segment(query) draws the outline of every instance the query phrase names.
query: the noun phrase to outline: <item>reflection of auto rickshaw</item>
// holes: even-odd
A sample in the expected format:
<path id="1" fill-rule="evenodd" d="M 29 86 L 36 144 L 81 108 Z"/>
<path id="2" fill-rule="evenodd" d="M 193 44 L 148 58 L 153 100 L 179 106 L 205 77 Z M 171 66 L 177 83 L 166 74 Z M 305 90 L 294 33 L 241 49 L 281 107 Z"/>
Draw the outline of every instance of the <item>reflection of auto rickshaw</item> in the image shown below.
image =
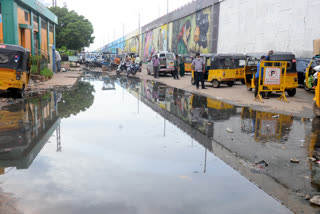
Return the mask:
<path id="1" fill-rule="evenodd" d="M 200 56 L 204 59 L 205 63 L 206 71 L 204 76 L 204 80 L 208 82 L 211 82 L 213 87 L 216 88 L 220 87 L 220 84 L 226 84 L 230 87 L 232 87 L 236 78 L 235 74 L 234 63 L 232 54 L 207 54 Z M 192 85 L 194 82 L 194 73 L 192 73 Z"/>
<path id="2" fill-rule="evenodd" d="M 283 115 L 279 115 L 271 113 L 255 111 L 244 106 L 241 115 L 241 130 L 246 133 L 254 133 L 255 141 L 263 141 L 268 139 L 272 139 L 280 140 L 286 133 L 286 131 L 290 131 L 289 127 L 291 127 L 293 120 L 292 116 Z"/>
<path id="3" fill-rule="evenodd" d="M 236 81 L 241 81 L 242 84 L 245 84 L 244 75 L 244 69 L 246 61 L 246 57 L 242 54 L 233 54 L 234 66 L 235 71 L 235 75 Z"/>
<path id="4" fill-rule="evenodd" d="M 306 69 L 304 84 L 304 88 L 307 92 L 308 91 L 315 88 L 313 88 L 314 84 L 313 77 L 314 72 L 313 74 L 313 68 L 319 65 L 320 65 L 320 56 L 317 56 L 313 58 L 309 64 L 309 65 Z"/>
<path id="5" fill-rule="evenodd" d="M 298 86 L 298 77 L 296 69 L 296 63 L 295 56 L 293 53 L 289 52 L 274 52 L 274 53 L 270 55 L 268 61 L 272 62 L 279 61 L 286 61 L 287 63 L 287 70 L 285 79 L 286 79 L 285 85 L 285 89 L 288 95 L 292 97 L 296 94 L 296 89 Z M 255 88 L 254 83 L 255 73 L 256 75 L 257 70 L 256 65 L 260 61 L 260 57 L 265 54 L 248 54 L 247 57 L 245 69 L 245 81 L 246 85 L 248 88 L 248 90 L 252 90 L 252 88 Z M 283 82 L 283 75 L 284 71 L 282 71 L 282 76 L 281 78 Z M 249 79 L 251 75 L 251 82 Z"/>
<path id="6" fill-rule="evenodd" d="M 18 104 L 16 104 L 12 106 L 4 107 L 0 112 L 0 125 L 1 123 L 0 130 L 0 153 L 9 151 L 10 149 L 18 147 L 25 146 L 28 142 L 28 137 L 27 139 L 25 128 L 26 130 L 25 124 L 27 120 L 26 112 L 25 111 L 26 105 Z"/>
<path id="7" fill-rule="evenodd" d="M 1 44 L 0 47 L 0 90 L 6 90 L 9 92 L 11 92 L 21 99 L 24 95 L 24 90 L 27 86 L 29 81 L 31 64 L 30 63 L 30 51 L 20 46 L 12 45 L 7 45 Z"/>
<path id="8" fill-rule="evenodd" d="M 193 56 L 189 54 L 182 54 L 184 55 L 179 55 L 180 60 L 182 58 L 183 58 L 185 67 L 185 72 L 192 72 L 192 66 Z"/>

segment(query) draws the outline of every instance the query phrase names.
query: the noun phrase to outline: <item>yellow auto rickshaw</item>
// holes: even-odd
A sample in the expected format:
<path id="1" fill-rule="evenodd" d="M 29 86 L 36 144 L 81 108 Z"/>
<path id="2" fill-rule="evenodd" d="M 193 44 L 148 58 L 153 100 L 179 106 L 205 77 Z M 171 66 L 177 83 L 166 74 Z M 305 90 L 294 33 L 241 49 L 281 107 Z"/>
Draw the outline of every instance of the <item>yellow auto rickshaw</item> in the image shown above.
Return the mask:
<path id="1" fill-rule="evenodd" d="M 183 54 L 178 56 L 180 57 L 178 58 L 183 59 L 185 67 L 185 72 L 192 72 L 192 66 L 193 56 L 189 54 Z"/>
<path id="2" fill-rule="evenodd" d="M 236 81 L 240 81 L 243 84 L 245 84 L 244 75 L 244 70 L 246 62 L 246 58 L 245 55 L 241 54 L 233 54 L 233 61 L 235 71 L 235 75 Z"/>
<path id="3" fill-rule="evenodd" d="M 313 76 L 314 73 L 313 68 L 320 65 L 320 56 L 316 56 L 315 58 L 314 56 L 306 69 L 305 76 L 304 84 L 304 88 L 306 91 L 310 91 L 310 90 L 314 89 L 314 85 Z"/>
<path id="4" fill-rule="evenodd" d="M 319 87 L 320 79 L 320 73 L 318 73 L 318 76 L 317 85 L 315 89 L 315 93 L 314 102 L 315 100 L 313 107 L 313 111 L 315 115 L 315 116 L 320 117 L 320 85 Z"/>
<path id="5" fill-rule="evenodd" d="M 221 83 L 222 84 L 226 84 L 230 87 L 232 87 L 233 86 L 236 79 L 235 72 L 236 71 L 234 64 L 233 55 L 231 54 L 204 54 L 199 56 L 204 60 L 205 64 L 205 69 L 206 69 L 204 77 L 205 82 L 210 82 L 214 88 L 219 88 Z M 192 72 L 192 76 L 191 81 L 193 85 L 194 83 L 194 72 Z"/>
<path id="6" fill-rule="evenodd" d="M 288 95 L 288 96 L 293 97 L 296 93 L 296 89 L 298 86 L 298 75 L 296 69 L 296 61 L 295 56 L 293 53 L 289 52 L 274 52 L 268 57 L 270 58 L 266 60 L 269 61 L 271 65 L 273 63 L 271 62 L 280 61 L 286 61 L 287 63 L 287 69 L 286 76 L 284 79 L 283 77 L 281 79 L 286 81 L 285 83 L 281 83 L 285 85 L 285 89 Z M 261 55 L 266 55 L 268 54 L 255 53 L 253 54 L 247 54 L 246 61 L 245 71 L 244 75 L 245 79 L 245 83 L 249 91 L 251 91 L 253 87 L 254 89 L 255 87 L 254 83 L 255 77 L 255 75 L 257 71 L 257 65 L 260 60 Z M 284 71 L 283 70 L 281 75 L 284 75 Z M 268 65 L 267 62 L 266 65 Z"/>
<path id="7" fill-rule="evenodd" d="M 31 64 L 30 63 L 30 50 L 26 49 L 21 46 L 12 45 L 0 44 L 0 90 L 7 90 L 7 92 L 10 92 L 19 98 L 23 98 L 24 94 L 24 90 L 27 86 L 29 81 Z"/>

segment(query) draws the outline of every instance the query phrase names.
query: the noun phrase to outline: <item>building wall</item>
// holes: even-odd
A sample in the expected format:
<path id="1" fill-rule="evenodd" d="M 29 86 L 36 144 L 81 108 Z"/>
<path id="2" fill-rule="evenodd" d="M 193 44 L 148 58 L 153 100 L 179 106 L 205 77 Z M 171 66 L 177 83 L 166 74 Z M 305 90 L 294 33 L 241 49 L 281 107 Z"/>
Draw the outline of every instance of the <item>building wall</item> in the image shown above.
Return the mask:
<path id="1" fill-rule="evenodd" d="M 290 51 L 296 54 L 297 57 L 304 56 L 312 57 L 313 53 L 313 40 L 320 38 L 320 1 L 312 0 L 270 0 L 266 1 L 248 0 L 225 0 L 220 3 L 220 15 L 218 53 L 237 52 L 241 53 L 256 52 L 266 52 L 271 49 L 278 51 Z"/>
<path id="2" fill-rule="evenodd" d="M 30 50 L 31 50 L 31 30 L 26 28 L 27 29 L 18 27 L 18 32 L 19 41 L 19 45 L 20 45 Z M 17 7 L 18 23 L 18 26 L 20 25 L 19 24 L 23 24 L 30 25 L 30 13 L 22 8 L 21 7 Z M 27 17 L 25 16 L 26 15 L 25 12 L 27 12 Z M 27 20 L 25 19 L 27 18 Z"/>

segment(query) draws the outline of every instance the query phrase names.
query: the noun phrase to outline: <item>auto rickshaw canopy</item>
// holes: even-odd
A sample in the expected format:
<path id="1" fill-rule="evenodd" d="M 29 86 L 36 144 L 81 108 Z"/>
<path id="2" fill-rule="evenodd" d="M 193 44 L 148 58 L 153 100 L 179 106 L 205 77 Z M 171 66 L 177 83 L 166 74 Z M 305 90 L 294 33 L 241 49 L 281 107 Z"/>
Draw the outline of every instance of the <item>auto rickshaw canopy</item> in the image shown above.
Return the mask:
<path id="1" fill-rule="evenodd" d="M 27 69 L 30 52 L 29 50 L 22 47 L 23 46 L 12 45 L 0 44 L 0 68 L 14 69 L 18 71 L 26 71 Z"/>

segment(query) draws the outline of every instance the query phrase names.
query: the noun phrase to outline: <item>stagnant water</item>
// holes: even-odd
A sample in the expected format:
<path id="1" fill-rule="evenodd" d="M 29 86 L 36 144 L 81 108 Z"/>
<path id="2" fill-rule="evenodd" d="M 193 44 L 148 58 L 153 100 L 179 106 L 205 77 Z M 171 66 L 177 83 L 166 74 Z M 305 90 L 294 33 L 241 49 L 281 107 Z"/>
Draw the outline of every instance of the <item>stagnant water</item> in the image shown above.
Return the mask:
<path id="1" fill-rule="evenodd" d="M 104 213 L 154 213 L 191 213 L 292 213 L 285 206 L 252 183 L 214 154 L 213 140 L 240 156 L 252 162 L 264 160 L 269 166 L 253 169 L 253 173 L 267 174 L 276 177 L 279 182 L 305 193 L 318 191 L 316 171 L 317 166 L 304 162 L 293 166 L 288 160 L 293 156 L 301 160 L 316 152 L 317 132 L 312 125 L 312 120 L 261 112 L 235 106 L 165 86 L 156 82 L 124 78 L 112 79 L 105 76 L 88 74 L 73 91 L 47 93 L 44 97 L 26 99 L 24 104 L 17 104 L 0 111 L 0 180 L 0 187 L 4 193 L 9 193 L 17 200 L 16 205 L 25 214 Z"/>

